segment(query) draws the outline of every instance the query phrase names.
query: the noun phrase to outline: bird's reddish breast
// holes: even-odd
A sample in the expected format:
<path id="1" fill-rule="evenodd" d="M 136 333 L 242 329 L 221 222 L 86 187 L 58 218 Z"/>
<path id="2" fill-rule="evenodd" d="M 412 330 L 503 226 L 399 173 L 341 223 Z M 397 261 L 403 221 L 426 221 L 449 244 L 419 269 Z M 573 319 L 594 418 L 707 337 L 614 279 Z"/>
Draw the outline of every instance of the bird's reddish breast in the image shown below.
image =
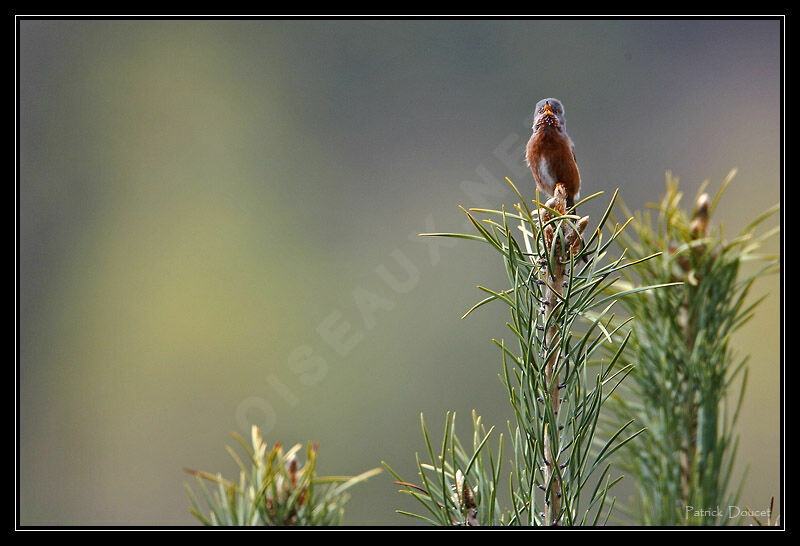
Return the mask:
<path id="1" fill-rule="evenodd" d="M 553 135 L 546 131 L 537 131 L 528 142 L 527 151 L 527 157 L 529 164 L 533 167 L 537 167 L 542 158 L 546 160 L 551 176 L 558 181 L 570 184 L 577 183 L 578 171 L 575 163 L 571 145 L 568 138 L 558 134 Z"/>

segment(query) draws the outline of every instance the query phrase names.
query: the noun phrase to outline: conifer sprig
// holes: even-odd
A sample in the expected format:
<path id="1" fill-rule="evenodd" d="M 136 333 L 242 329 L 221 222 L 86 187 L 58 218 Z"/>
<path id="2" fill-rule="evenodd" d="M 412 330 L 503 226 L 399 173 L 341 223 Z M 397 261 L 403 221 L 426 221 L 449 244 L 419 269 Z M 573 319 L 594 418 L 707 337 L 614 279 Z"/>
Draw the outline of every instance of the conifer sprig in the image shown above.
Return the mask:
<path id="1" fill-rule="evenodd" d="M 234 482 L 224 479 L 221 474 L 185 469 L 187 473 L 194 475 L 208 510 L 202 509 L 195 494 L 187 484 L 186 489 L 191 502 L 190 512 L 205 526 L 331 526 L 340 524 L 350 488 L 382 471 L 379 467 L 354 477 L 329 476 L 323 477 L 316 476 L 317 446 L 311 443 L 307 445 L 304 464 L 300 465 L 298 454 L 303 448 L 299 443 L 285 451 L 279 442 L 268 450 L 257 426 L 252 426 L 250 445 L 237 434 L 232 434 L 244 449 L 247 456 L 245 463 L 229 445 L 227 449 L 240 469 L 239 482 Z M 216 486 L 209 491 L 206 481 Z"/>
<path id="2" fill-rule="evenodd" d="M 625 234 L 619 241 L 635 258 L 660 252 L 660 258 L 648 261 L 626 278 L 627 284 L 682 282 L 674 289 L 624 295 L 621 302 L 635 320 L 634 334 L 627 342 L 626 352 L 638 365 L 615 409 L 620 419 L 634 418 L 649 429 L 634 450 L 625 450 L 618 462 L 637 482 L 639 500 L 631 513 L 643 525 L 723 525 L 730 521 L 718 507 L 735 506 L 745 477 L 737 481 L 732 474 L 739 440 L 734 430 L 747 383 L 747 357 L 737 356 L 730 343 L 733 334 L 752 317 L 763 297 L 751 302 L 748 296 L 755 280 L 778 270 L 779 257 L 759 253 L 763 242 L 778 232 L 776 227 L 758 234 L 759 227 L 779 210 L 777 206 L 757 215 L 736 237 L 726 239 L 722 226 L 714 226 L 711 216 L 734 175 L 732 170 L 713 199 L 701 187 L 691 212 L 681 207 L 682 192 L 678 191 L 678 180 L 667 173 L 667 190 L 661 202 L 653 206 L 655 217 L 650 213 L 638 214 L 632 235 Z M 748 275 L 742 273 L 742 263 L 756 261 L 761 265 Z"/>
<path id="3" fill-rule="evenodd" d="M 464 316 L 489 303 L 501 301 L 510 309 L 510 340 L 493 340 L 501 350 L 502 366 L 500 376 L 507 390 L 515 422 L 508 425 L 513 449 L 513 467 L 509 476 L 511 507 L 501 512 L 496 505 L 497 494 L 493 493 L 491 506 L 484 505 L 484 495 L 477 502 L 478 514 L 495 514 L 494 518 L 482 517 L 480 525 L 599 525 L 606 522 L 615 501 L 608 493 L 621 478 L 613 475 L 609 462 L 611 455 L 642 432 L 630 420 L 602 439 L 598 427 L 600 414 L 613 392 L 631 371 L 632 365 L 620 365 L 621 347 L 611 358 L 601 359 L 597 350 L 623 331 L 624 325 L 612 327 L 614 301 L 623 295 L 656 288 L 650 285 L 606 293 L 620 279 L 622 270 L 658 255 L 634 261 L 608 255 L 627 224 L 607 225 L 617 197 L 616 191 L 595 229 L 587 233 L 589 218 L 575 215 L 575 206 L 567 210 L 565 188 L 557 184 L 554 197 L 544 204 L 534 201 L 532 208 L 509 180 L 520 199 L 514 210 L 463 209 L 479 236 L 451 233 L 422 234 L 483 241 L 501 255 L 510 286 L 500 289 L 477 287 L 488 296 L 474 305 Z M 449 525 L 471 522 L 454 517 L 447 508 L 449 488 L 458 487 L 457 471 L 470 478 L 462 469 L 434 463 L 430 468 L 420 466 L 421 485 L 405 489 L 427 507 L 429 513 L 447 513 L 442 517 L 427 518 L 430 523 Z M 439 461 L 459 460 L 448 450 L 457 443 L 454 432 L 445 435 Z M 482 480 L 497 484 L 494 465 L 487 474 L 479 472 Z M 441 477 L 441 482 L 427 478 L 424 470 L 432 470 Z M 474 446 L 476 456 L 484 448 L 483 444 Z M 452 504 L 457 513 L 465 507 Z M 576 204 L 598 197 L 598 193 Z"/>

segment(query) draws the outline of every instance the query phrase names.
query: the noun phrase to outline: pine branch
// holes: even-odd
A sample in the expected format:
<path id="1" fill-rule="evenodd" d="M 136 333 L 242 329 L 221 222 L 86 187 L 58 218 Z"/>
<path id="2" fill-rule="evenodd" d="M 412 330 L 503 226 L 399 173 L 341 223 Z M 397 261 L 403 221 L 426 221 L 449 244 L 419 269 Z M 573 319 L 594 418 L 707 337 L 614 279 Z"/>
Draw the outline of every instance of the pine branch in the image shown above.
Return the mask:
<path id="1" fill-rule="evenodd" d="M 613 344 L 615 336 L 624 335 L 619 326 L 611 326 L 613 302 L 624 295 L 650 290 L 652 286 L 637 286 L 611 291 L 626 269 L 657 257 L 658 253 L 633 262 L 622 256 L 603 263 L 628 223 L 610 227 L 610 237 L 603 232 L 617 197 L 616 191 L 596 228 L 583 240 L 590 218 L 577 216 L 566 205 L 564 186 L 557 185 L 554 197 L 544 204 L 534 200 L 532 208 L 523 200 L 514 206 L 515 210 L 463 209 L 479 236 L 445 233 L 425 234 L 483 241 L 501 255 L 510 286 L 504 289 L 478 288 L 488 295 L 466 312 L 462 318 L 493 302 L 502 302 L 510 310 L 511 341 L 493 340 L 501 350 L 502 366 L 501 379 L 506 386 L 515 419 L 508 425 L 513 449 L 512 467 L 509 479 L 511 507 L 502 511 L 497 502 L 500 463 L 487 448 L 486 436 L 476 433 L 471 457 L 462 450 L 448 414 L 441 453 L 433 453 L 427 431 L 423 425 L 430 464 L 418 463 L 421 483 L 413 484 L 395 476 L 404 489 L 424 506 L 426 515 L 403 513 L 441 525 L 596 525 L 607 521 L 616 500 L 608 494 L 621 477 L 615 477 L 607 459 L 640 434 L 628 421 L 602 439 L 598 427 L 601 412 L 631 368 L 618 368 L 621 351 L 607 361 L 595 359 L 600 346 Z M 462 482 L 478 484 L 470 490 L 462 488 Z M 466 464 L 470 459 L 484 464 Z M 601 196 L 600 192 L 581 202 Z M 502 453 L 502 436 L 498 450 Z"/>

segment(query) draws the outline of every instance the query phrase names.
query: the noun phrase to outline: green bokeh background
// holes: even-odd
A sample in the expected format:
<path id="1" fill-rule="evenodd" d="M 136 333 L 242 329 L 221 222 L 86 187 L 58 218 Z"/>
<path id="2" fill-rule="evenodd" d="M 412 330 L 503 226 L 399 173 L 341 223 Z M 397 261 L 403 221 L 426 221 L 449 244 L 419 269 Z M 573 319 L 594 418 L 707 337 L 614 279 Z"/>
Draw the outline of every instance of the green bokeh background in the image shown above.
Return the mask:
<path id="1" fill-rule="evenodd" d="M 584 195 L 621 188 L 621 197 L 634 210 L 660 198 L 666 169 L 679 176 L 690 199 L 706 177 L 715 191 L 731 167 L 740 169 L 715 218 L 730 234 L 780 198 L 780 29 L 778 21 L 340 21 L 22 21 L 19 28 L 19 245 L 20 520 L 22 524 L 193 524 L 183 486 L 183 466 L 236 475 L 235 465 L 224 450 L 232 429 L 248 435 L 247 422 L 259 423 L 269 444 L 318 441 L 324 474 L 354 474 L 387 461 L 405 477 L 414 478 L 414 452 L 423 450 L 419 413 L 438 431 L 448 410 L 455 410 L 465 433 L 473 407 L 503 431 L 510 416 L 499 374 L 499 352 L 489 339 L 504 336 L 505 309 L 491 305 L 461 322 L 460 315 L 482 296 L 475 285 L 502 287 L 504 267 L 486 247 L 466 242 L 435 246 L 414 233 L 467 230 L 457 205 L 510 205 L 516 200 L 501 182 L 507 175 L 533 195 L 522 152 L 536 101 L 549 95 L 562 99 L 583 177 Z M 776 276 L 757 282 L 752 295 L 770 294 L 757 315 L 734 339 L 740 354 L 751 354 L 750 381 L 741 420 L 740 468 L 751 465 L 741 504 L 762 510 L 779 491 L 779 280 Z M 354 490 L 344 522 L 355 526 L 412 524 L 393 510 L 414 507 L 383 474 Z M 497 179 L 499 191 L 476 195 L 464 191 L 487 176 Z M 587 205 L 584 212 L 597 218 L 606 197 Z M 333 334 L 352 344 L 338 352 L 330 340 Z M 633 484 L 625 483 L 617 492 L 625 502 Z"/>

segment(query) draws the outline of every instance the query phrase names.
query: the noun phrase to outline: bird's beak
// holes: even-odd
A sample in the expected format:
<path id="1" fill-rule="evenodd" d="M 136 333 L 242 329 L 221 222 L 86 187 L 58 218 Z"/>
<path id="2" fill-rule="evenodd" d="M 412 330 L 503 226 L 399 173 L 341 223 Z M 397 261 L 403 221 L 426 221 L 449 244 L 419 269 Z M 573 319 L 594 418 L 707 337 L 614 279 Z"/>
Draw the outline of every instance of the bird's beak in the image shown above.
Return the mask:
<path id="1" fill-rule="evenodd" d="M 549 103 L 550 102 L 546 102 L 545 107 L 543 114 L 544 115 L 553 115 L 553 111 Z"/>

